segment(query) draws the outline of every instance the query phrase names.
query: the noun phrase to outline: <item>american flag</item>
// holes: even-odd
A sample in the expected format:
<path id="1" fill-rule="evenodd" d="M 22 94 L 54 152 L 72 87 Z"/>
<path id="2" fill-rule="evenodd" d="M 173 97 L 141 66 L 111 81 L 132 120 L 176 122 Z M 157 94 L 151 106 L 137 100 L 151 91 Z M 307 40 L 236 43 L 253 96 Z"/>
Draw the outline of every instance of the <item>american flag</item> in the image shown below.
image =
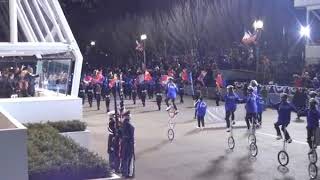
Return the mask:
<path id="1" fill-rule="evenodd" d="M 256 43 L 257 35 L 258 34 L 250 34 L 252 33 L 248 31 L 246 32 L 245 32 L 243 37 L 242 39 L 242 43 L 248 46 L 248 45 L 252 45 L 252 44 Z"/>
<path id="2" fill-rule="evenodd" d="M 136 49 L 136 50 L 142 52 L 144 51 L 144 47 L 142 43 L 141 43 L 136 40 L 136 46 L 137 44 Z"/>

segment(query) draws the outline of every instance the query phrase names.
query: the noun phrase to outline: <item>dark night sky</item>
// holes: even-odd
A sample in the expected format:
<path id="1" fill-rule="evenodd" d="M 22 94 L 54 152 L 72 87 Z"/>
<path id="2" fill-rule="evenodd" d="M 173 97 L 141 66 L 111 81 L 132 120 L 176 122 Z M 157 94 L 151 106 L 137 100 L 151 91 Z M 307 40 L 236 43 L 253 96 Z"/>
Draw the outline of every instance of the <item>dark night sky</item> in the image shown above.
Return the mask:
<path id="1" fill-rule="evenodd" d="M 89 0 L 84 3 L 75 3 L 69 0 L 65 0 L 65 4 L 64 8 L 71 27 L 83 51 L 85 47 L 91 40 L 105 41 L 100 49 L 111 49 L 114 43 L 111 36 L 110 32 L 113 32 L 113 28 L 126 17 L 136 15 L 140 17 L 148 16 L 156 14 L 156 12 L 161 12 L 170 13 L 173 7 L 181 1 L 189 1 L 187 0 Z M 297 37 L 299 29 L 299 22 L 303 23 L 304 15 L 304 11 L 294 9 L 292 0 L 233 0 L 241 2 L 239 7 L 242 8 L 242 12 L 248 12 L 248 14 L 243 13 L 242 18 L 237 14 L 227 16 L 237 21 L 244 21 L 242 26 L 251 28 L 251 22 L 247 20 L 258 18 L 262 18 L 265 22 L 265 32 L 264 36 L 269 40 L 271 44 L 275 44 L 281 46 L 281 38 L 284 27 L 290 36 L 289 38 L 295 39 Z M 240 32 L 244 27 L 226 27 L 219 30 L 222 32 L 227 33 L 235 29 Z M 230 39 L 230 42 L 242 39 L 239 32 L 239 36 L 234 39 Z M 206 2 L 211 0 L 202 0 Z M 131 31 L 135 31 L 134 27 Z"/>

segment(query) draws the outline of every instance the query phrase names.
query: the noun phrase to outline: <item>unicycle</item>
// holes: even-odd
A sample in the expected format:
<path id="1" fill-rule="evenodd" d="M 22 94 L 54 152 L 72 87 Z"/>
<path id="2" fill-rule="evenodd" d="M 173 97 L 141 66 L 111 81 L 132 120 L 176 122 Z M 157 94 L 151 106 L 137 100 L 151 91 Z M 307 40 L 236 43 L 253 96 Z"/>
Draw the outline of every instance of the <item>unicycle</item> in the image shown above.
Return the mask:
<path id="1" fill-rule="evenodd" d="M 230 150 L 233 150 L 235 146 L 235 141 L 233 135 L 233 122 L 231 122 L 230 127 L 230 136 L 228 138 L 228 146 Z"/>
<path id="2" fill-rule="evenodd" d="M 171 119 L 170 117 L 168 124 L 168 129 L 167 134 L 169 141 L 173 141 L 173 140 L 175 136 L 174 127 L 175 129 L 175 124 L 172 117 Z"/>
<path id="3" fill-rule="evenodd" d="M 256 129 L 255 119 L 254 119 L 251 126 L 249 130 L 248 141 L 249 146 L 251 143 L 257 144 L 256 143 L 256 137 L 255 133 Z"/>
<path id="4" fill-rule="evenodd" d="M 309 177 L 312 179 L 316 179 L 318 174 L 318 169 L 316 164 L 314 163 L 310 163 L 308 167 Z"/>
<path id="5" fill-rule="evenodd" d="M 256 143 L 256 137 L 255 133 L 256 129 L 256 120 L 257 119 L 253 118 L 251 126 L 249 132 L 248 138 L 249 150 L 250 154 L 248 154 L 252 157 L 256 157 L 258 154 L 258 147 Z"/>
<path id="6" fill-rule="evenodd" d="M 287 166 L 289 162 L 289 156 L 286 150 L 287 148 L 287 142 L 285 138 L 284 137 L 283 144 L 283 148 L 278 154 L 278 161 L 281 166 Z M 283 130 L 286 131 L 286 129 Z"/>
<path id="7" fill-rule="evenodd" d="M 317 152 L 316 150 L 317 144 L 315 143 L 315 133 L 312 134 L 314 134 L 311 138 L 312 146 L 311 152 L 308 153 L 308 158 L 310 162 L 311 163 L 312 163 L 316 164 L 318 159 Z"/>
<path id="8" fill-rule="evenodd" d="M 313 136 L 311 137 L 312 147 L 311 152 L 308 153 L 308 158 L 310 163 L 308 167 L 309 178 L 310 177 L 312 179 L 316 179 L 318 174 L 318 168 L 316 164 L 318 159 L 316 148 L 317 147 L 316 138 L 316 132 L 313 132 Z"/>

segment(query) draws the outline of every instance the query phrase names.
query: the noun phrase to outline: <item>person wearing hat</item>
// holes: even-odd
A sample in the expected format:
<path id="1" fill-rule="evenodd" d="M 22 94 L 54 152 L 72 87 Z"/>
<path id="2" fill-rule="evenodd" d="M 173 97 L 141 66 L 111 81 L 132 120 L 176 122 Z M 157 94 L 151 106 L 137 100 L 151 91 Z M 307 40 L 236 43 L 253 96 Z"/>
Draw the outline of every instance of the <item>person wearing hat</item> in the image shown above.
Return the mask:
<path id="1" fill-rule="evenodd" d="M 118 171 L 120 163 L 119 158 L 117 151 L 119 149 L 118 144 L 119 144 L 117 140 L 118 139 L 116 136 L 116 129 L 115 112 L 113 111 L 109 112 L 108 113 L 109 118 L 108 129 L 109 134 L 108 139 L 108 147 L 107 151 L 109 155 L 109 162 L 111 170 L 116 171 Z"/>
<path id="2" fill-rule="evenodd" d="M 156 100 L 159 112 L 161 110 L 162 96 L 162 87 L 159 81 L 160 80 L 156 80 L 155 87 Z"/>
<path id="3" fill-rule="evenodd" d="M 141 96 L 141 101 L 144 108 L 146 105 L 147 91 L 147 86 L 148 86 L 146 82 L 145 82 L 140 85 L 141 90 L 141 94 L 140 98 Z"/>
<path id="4" fill-rule="evenodd" d="M 314 98 L 317 102 L 318 107 L 316 108 L 319 108 L 319 101 L 320 103 L 319 99 L 320 100 L 318 96 L 318 93 L 315 91 L 310 91 L 309 94 L 309 99 Z"/>
<path id="5" fill-rule="evenodd" d="M 100 84 L 98 82 L 95 86 L 95 98 L 97 102 L 97 110 L 100 110 L 100 104 L 101 100 L 102 88 Z"/>
<path id="6" fill-rule="evenodd" d="M 175 101 L 178 91 L 178 89 L 176 85 L 173 81 L 173 78 L 171 77 L 170 76 L 169 81 L 166 87 L 166 94 L 167 96 L 165 100 L 167 106 L 167 110 L 166 108 L 167 112 L 170 108 L 169 104 L 169 100 L 171 100 L 175 110 L 177 111 L 177 107 L 175 103 Z"/>
<path id="7" fill-rule="evenodd" d="M 251 124 L 256 125 L 257 115 L 257 97 L 254 93 L 254 88 L 251 86 L 249 86 L 248 89 L 247 96 L 245 100 L 246 104 L 245 103 L 246 115 L 245 120 L 247 125 L 248 131 L 250 128 L 250 123 L 253 123 Z"/>
<path id="8" fill-rule="evenodd" d="M 278 111 L 278 119 L 276 123 L 274 123 L 274 126 L 277 134 L 277 138 L 275 139 L 279 140 L 283 138 L 282 137 L 279 126 L 282 126 L 281 129 L 283 132 L 285 136 L 285 140 L 289 143 L 293 142 L 287 130 L 286 129 L 290 123 L 291 119 L 291 112 L 296 112 L 296 108 L 288 102 L 288 94 L 284 93 L 282 93 L 281 96 L 281 100 L 279 103 L 275 104 L 274 104 L 271 102 L 270 102 L 273 108 Z"/>
<path id="9" fill-rule="evenodd" d="M 234 92 L 234 87 L 232 85 L 228 85 L 230 86 L 227 86 L 227 93 L 224 97 L 225 103 L 225 110 L 226 114 L 225 121 L 226 119 L 227 132 L 230 132 L 230 116 L 233 123 L 234 123 L 235 117 L 234 112 L 236 111 L 237 105 L 237 104 L 240 100 L 239 96 Z"/>
<path id="10" fill-rule="evenodd" d="M 91 81 L 87 87 L 86 91 L 88 99 L 88 101 L 91 108 L 92 106 L 93 99 L 94 93 L 94 87 L 92 82 Z"/>
<path id="11" fill-rule="evenodd" d="M 255 80 L 251 80 L 250 83 L 249 87 L 250 85 L 253 89 L 253 93 L 256 95 L 258 95 L 258 87 L 259 85 L 257 81 Z"/>
<path id="12" fill-rule="evenodd" d="M 297 110 L 297 120 L 300 120 L 300 117 L 305 115 L 302 113 L 306 110 L 307 106 L 308 96 L 306 90 L 306 89 L 302 88 L 304 89 L 298 88 L 293 97 L 292 102 L 295 107 Z"/>
<path id="13" fill-rule="evenodd" d="M 201 127 L 203 129 L 205 127 L 204 120 L 206 113 L 207 108 L 207 104 L 204 102 L 202 97 L 200 97 L 196 107 L 197 116 L 198 124 L 198 128 L 200 128 Z M 201 126 L 202 124 L 202 127 Z"/>
<path id="14" fill-rule="evenodd" d="M 81 81 L 79 88 L 79 96 L 78 94 L 79 98 L 83 99 L 82 100 L 82 105 L 84 105 L 85 101 L 85 86 L 83 81 Z"/>
<path id="15" fill-rule="evenodd" d="M 311 98 L 309 101 L 309 107 L 306 114 L 307 114 L 307 142 L 310 148 L 309 154 L 311 152 L 312 148 L 312 137 L 314 137 L 316 129 L 319 128 L 319 124 L 320 114 L 319 110 L 317 108 L 318 101 L 314 98 Z"/>
<path id="16" fill-rule="evenodd" d="M 122 137 L 121 144 L 121 171 L 122 175 L 126 178 L 133 177 L 134 173 L 133 165 L 134 161 L 134 132 L 135 128 L 134 127 L 130 122 L 131 117 L 130 116 L 130 111 L 125 111 L 122 115 L 122 122 L 121 133 Z"/>

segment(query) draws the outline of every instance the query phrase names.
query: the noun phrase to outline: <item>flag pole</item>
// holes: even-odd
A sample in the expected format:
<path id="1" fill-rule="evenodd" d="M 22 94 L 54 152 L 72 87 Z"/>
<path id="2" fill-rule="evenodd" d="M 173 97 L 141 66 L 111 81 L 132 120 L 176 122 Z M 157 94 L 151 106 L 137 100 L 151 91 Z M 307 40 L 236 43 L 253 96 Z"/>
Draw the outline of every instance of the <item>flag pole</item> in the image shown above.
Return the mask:
<path id="1" fill-rule="evenodd" d="M 192 72 L 189 73 L 189 78 L 191 82 L 191 85 L 192 95 L 194 98 L 194 93 L 195 95 L 194 91 L 194 87 L 192 75 Z"/>

